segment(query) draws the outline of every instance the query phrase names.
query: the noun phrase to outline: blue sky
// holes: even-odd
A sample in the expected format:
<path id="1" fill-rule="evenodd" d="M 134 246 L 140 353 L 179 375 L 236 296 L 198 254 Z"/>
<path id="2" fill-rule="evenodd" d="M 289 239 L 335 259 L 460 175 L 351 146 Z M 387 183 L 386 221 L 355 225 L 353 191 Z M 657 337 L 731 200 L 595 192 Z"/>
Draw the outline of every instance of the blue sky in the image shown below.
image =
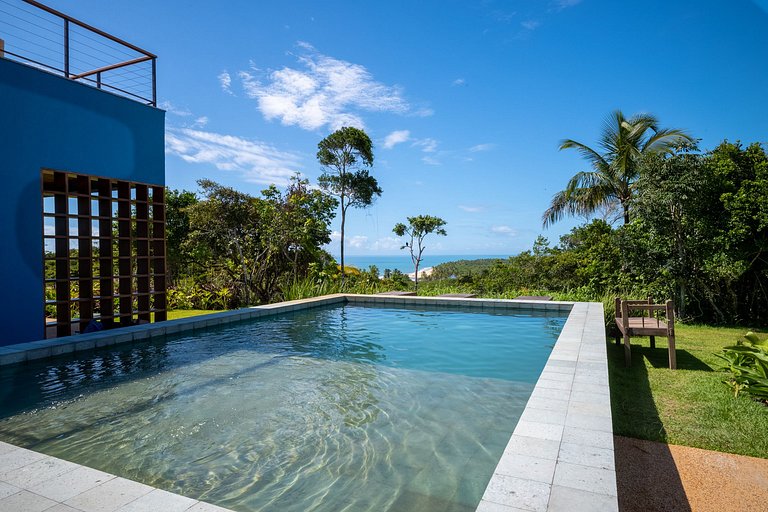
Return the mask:
<path id="1" fill-rule="evenodd" d="M 530 247 L 538 233 L 554 241 L 583 219 L 567 220 L 543 231 L 540 218 L 551 197 L 577 171 L 587 169 L 575 152 L 558 152 L 558 142 L 566 136 L 593 145 L 606 115 L 618 108 L 626 114 L 649 111 L 660 118 L 662 126 L 687 129 L 708 150 L 722 140 L 768 141 L 768 0 L 615 2 L 594 0 L 362 2 L 270 1 L 250 2 L 49 0 L 50 5 L 158 54 L 158 98 L 167 111 L 166 172 L 168 186 L 196 191 L 196 180 L 205 177 L 256 195 L 270 182 L 284 183 L 292 171 L 299 171 L 314 182 L 321 171 L 315 159 L 317 142 L 344 123 L 363 127 L 375 142 L 375 174 L 385 192 L 371 209 L 352 211 L 347 221 L 348 254 L 396 254 L 400 245 L 391 231 L 394 224 L 416 214 L 438 215 L 447 221 L 448 237 L 430 240 L 428 251 L 434 254 L 513 254 Z"/>

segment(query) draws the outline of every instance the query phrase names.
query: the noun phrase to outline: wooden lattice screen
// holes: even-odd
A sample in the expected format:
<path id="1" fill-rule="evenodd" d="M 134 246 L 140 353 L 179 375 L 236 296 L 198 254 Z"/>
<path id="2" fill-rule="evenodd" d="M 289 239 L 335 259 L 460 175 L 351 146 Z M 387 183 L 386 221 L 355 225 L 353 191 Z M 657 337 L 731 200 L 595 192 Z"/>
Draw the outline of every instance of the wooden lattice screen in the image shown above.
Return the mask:
<path id="1" fill-rule="evenodd" d="M 165 207 L 164 187 L 59 171 L 42 170 L 44 242 L 44 277 L 47 338 L 83 332 L 92 321 L 97 321 L 92 327 L 110 328 L 166 319 Z"/>

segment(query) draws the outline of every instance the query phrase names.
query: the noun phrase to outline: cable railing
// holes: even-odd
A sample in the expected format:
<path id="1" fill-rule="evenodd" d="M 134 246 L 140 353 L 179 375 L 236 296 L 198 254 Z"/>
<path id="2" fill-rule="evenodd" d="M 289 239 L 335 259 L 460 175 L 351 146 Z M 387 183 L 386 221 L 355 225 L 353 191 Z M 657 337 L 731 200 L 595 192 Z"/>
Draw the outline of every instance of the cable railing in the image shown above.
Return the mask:
<path id="1" fill-rule="evenodd" d="M 156 55 L 49 7 L 34 0 L 0 0 L 0 57 L 23 63 L 101 89 L 156 107 Z"/>

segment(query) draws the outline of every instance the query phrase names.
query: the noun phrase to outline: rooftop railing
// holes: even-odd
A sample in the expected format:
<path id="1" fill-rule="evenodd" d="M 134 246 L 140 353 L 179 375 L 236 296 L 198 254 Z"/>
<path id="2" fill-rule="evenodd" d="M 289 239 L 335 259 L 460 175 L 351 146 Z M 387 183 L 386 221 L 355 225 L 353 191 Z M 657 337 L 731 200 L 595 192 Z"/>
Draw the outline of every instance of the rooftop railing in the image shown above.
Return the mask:
<path id="1" fill-rule="evenodd" d="M 0 0 L 0 57 L 20 62 L 101 89 L 156 107 L 156 64 L 157 56 L 103 31 L 33 0 Z"/>

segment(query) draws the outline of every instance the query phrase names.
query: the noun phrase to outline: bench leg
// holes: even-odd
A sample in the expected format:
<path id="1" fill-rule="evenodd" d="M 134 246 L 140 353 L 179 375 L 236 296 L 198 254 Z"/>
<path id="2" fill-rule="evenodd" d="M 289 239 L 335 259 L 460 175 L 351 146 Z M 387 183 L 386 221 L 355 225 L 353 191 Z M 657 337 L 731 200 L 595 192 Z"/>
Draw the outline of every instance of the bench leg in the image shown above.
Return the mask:
<path id="1" fill-rule="evenodd" d="M 631 365 L 631 352 L 630 337 L 628 334 L 624 334 L 623 340 L 624 340 L 625 363 L 625 366 L 630 367 Z"/>
<path id="2" fill-rule="evenodd" d="M 676 361 L 675 342 L 675 338 L 674 334 L 668 336 L 669 365 L 670 369 L 677 369 Z"/>
<path id="3" fill-rule="evenodd" d="M 650 347 L 652 348 L 656 348 L 655 337 L 656 336 L 650 336 Z"/>
<path id="4" fill-rule="evenodd" d="M 615 337 L 615 341 L 616 345 L 620 345 L 621 339 L 619 335 L 616 335 Z"/>

